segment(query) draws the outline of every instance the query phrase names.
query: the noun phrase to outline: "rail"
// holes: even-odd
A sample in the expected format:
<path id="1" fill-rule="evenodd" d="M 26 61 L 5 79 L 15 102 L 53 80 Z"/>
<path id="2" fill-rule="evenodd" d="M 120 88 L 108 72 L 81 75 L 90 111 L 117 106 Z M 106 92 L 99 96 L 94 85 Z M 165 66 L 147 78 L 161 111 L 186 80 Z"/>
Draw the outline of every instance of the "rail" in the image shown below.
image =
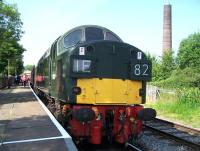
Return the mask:
<path id="1" fill-rule="evenodd" d="M 171 139 L 175 140 L 185 145 L 198 150 L 200 147 L 200 130 L 191 128 L 191 127 L 184 126 L 184 125 L 168 121 L 161 119 L 156 118 L 155 120 L 151 121 L 149 121 L 144 124 L 145 128 L 151 131 L 159 133 L 159 134 L 170 138 Z"/>

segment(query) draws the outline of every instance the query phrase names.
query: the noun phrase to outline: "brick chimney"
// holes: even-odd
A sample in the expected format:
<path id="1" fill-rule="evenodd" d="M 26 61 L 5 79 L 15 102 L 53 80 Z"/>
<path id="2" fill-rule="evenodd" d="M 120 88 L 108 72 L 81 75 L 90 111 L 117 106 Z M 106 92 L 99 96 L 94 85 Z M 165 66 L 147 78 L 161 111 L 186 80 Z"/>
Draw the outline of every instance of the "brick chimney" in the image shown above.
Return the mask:
<path id="1" fill-rule="evenodd" d="M 171 13 L 172 15 L 171 10 L 171 6 L 168 1 L 167 2 L 164 6 L 163 22 L 163 46 L 162 50 L 163 54 L 167 51 L 171 51 L 172 49 L 172 20 Z"/>

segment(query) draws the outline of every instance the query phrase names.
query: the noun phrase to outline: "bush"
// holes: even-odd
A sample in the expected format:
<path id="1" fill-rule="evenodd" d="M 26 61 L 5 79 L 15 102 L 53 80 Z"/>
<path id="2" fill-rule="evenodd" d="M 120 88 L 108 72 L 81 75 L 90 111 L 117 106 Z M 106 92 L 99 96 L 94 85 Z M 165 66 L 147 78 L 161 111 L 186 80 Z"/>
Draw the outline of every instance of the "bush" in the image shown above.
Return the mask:
<path id="1" fill-rule="evenodd" d="M 191 108 L 196 108 L 200 106 L 200 90 L 197 88 L 192 88 L 190 89 L 186 89 L 179 91 L 177 97 L 178 95 L 178 98 L 177 103 L 180 104 L 184 104 L 186 107 Z"/>
<path id="2" fill-rule="evenodd" d="M 197 69 L 189 68 L 189 67 L 182 70 L 178 69 L 173 71 L 171 76 L 167 79 L 156 82 L 153 82 L 152 84 L 157 86 L 167 88 L 165 87 L 170 88 L 187 88 L 196 87 L 200 88 L 200 74 L 198 70 Z"/>
<path id="3" fill-rule="evenodd" d="M 147 106 L 153 108 L 157 110 L 158 116 L 161 116 L 167 118 L 171 120 L 175 120 L 174 119 L 179 121 L 193 126 L 194 127 L 200 128 L 200 119 L 199 121 L 200 113 L 200 90 L 197 88 L 189 88 L 185 89 L 180 89 L 176 91 L 176 94 L 168 94 L 166 93 L 162 94 L 162 92 L 158 101 L 154 103 L 147 104 Z"/>

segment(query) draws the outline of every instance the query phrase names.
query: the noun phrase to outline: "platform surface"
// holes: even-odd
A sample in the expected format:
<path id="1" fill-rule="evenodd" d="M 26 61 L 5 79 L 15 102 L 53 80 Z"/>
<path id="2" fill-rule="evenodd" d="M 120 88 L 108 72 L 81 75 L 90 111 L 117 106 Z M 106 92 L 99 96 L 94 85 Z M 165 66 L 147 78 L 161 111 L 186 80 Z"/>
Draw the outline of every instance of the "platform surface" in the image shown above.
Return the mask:
<path id="1" fill-rule="evenodd" d="M 18 86 L 16 87 L 12 87 L 9 89 L 0 90 L 0 151 L 70 151 L 75 151 L 77 150 L 75 146 L 72 141 L 71 137 L 64 136 L 60 130 L 44 109 L 36 98 L 31 90 L 28 86 L 26 87 Z"/>

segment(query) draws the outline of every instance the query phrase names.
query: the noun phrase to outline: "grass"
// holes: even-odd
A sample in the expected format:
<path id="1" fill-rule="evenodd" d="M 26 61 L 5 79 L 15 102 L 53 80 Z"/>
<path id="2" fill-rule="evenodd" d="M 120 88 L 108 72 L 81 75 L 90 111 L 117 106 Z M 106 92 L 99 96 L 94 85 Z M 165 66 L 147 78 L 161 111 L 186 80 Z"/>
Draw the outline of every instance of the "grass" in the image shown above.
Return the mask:
<path id="1" fill-rule="evenodd" d="M 175 91 L 178 93 L 174 94 L 161 94 L 159 98 L 156 103 L 148 102 L 146 106 L 156 109 L 157 113 L 157 115 L 171 120 L 173 121 L 174 120 L 181 122 L 181 123 L 189 125 L 195 128 L 200 128 L 200 90 L 198 89 L 193 88 L 191 89 L 187 89 L 179 90 Z"/>

